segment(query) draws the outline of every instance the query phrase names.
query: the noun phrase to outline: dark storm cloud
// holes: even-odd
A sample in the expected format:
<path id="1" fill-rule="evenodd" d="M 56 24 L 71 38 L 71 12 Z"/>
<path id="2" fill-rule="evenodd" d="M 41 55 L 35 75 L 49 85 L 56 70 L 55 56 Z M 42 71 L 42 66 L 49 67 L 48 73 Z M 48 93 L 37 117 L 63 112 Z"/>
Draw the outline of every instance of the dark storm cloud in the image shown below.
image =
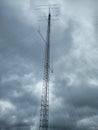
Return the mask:
<path id="1" fill-rule="evenodd" d="M 93 13 L 97 9 L 95 5 L 97 5 L 96 1 L 90 0 L 91 1 L 75 0 L 74 2 L 71 0 L 62 1 L 58 1 L 60 4 L 61 14 L 60 21 L 52 22 L 51 35 L 51 52 L 53 56 L 54 66 L 54 75 L 52 76 L 50 94 L 50 114 L 49 123 L 50 129 L 54 129 L 58 130 L 69 129 L 69 130 L 73 129 L 77 130 L 82 129 L 87 130 L 97 125 L 98 117 L 98 110 L 97 112 L 98 105 L 97 100 L 98 96 L 98 85 L 97 78 L 98 74 L 96 70 L 98 65 L 97 49 L 98 47 L 95 40 L 95 34 L 94 29 L 96 25 L 93 19 Z M 33 11 L 31 7 L 36 7 L 34 6 L 42 3 L 47 4 L 49 2 L 41 1 L 17 0 L 18 1 L 9 0 L 9 2 L 6 0 L 1 0 L 0 3 L 0 113 L 0 125 L 4 124 L 5 126 L 17 124 L 29 123 L 33 123 L 33 127 L 37 128 L 39 120 L 40 99 L 40 95 L 42 76 L 42 69 L 44 49 L 44 45 L 42 39 L 38 35 L 37 31 L 40 23 L 42 32 L 46 33 L 46 21 L 44 22 L 38 23 L 36 17 L 37 13 Z M 39 12 L 44 12 L 41 8 Z M 90 128 L 88 126 L 90 123 Z"/>

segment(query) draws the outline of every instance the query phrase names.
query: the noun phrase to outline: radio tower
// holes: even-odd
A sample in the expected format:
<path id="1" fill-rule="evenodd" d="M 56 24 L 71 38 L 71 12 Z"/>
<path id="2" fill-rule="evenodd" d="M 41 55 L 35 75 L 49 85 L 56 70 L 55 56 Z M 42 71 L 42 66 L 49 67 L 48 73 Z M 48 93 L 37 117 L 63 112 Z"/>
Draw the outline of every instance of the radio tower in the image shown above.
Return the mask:
<path id="1" fill-rule="evenodd" d="M 51 17 L 50 8 L 49 10 L 48 20 L 47 33 L 46 41 L 45 50 L 45 54 L 44 69 L 43 81 L 42 94 L 41 104 L 40 117 L 40 121 L 39 130 L 48 130 L 48 126 L 49 112 L 49 80 L 50 66 L 50 35 L 51 21 Z"/>

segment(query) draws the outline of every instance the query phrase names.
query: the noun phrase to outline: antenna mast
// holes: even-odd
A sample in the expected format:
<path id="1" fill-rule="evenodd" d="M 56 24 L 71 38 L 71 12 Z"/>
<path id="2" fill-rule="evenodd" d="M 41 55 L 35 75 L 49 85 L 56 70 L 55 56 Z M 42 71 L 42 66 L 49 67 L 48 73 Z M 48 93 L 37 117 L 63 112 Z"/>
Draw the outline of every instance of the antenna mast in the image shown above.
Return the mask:
<path id="1" fill-rule="evenodd" d="M 47 34 L 46 41 L 45 54 L 44 69 L 43 81 L 42 94 L 41 104 L 40 117 L 40 121 L 39 130 L 48 130 L 48 126 L 49 112 L 49 80 L 50 66 L 50 33 L 51 21 L 51 17 L 50 8 L 49 11 L 48 19 Z"/>

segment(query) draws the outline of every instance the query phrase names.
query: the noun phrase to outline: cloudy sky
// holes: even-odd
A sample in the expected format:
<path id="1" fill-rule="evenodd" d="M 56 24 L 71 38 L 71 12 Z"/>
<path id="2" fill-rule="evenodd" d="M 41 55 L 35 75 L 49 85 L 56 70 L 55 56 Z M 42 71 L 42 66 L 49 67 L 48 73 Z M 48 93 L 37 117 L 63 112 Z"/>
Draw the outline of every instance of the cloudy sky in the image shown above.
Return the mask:
<path id="1" fill-rule="evenodd" d="M 81 130 L 95 130 L 98 126 L 98 41 L 98 0 L 53 0 L 49 1 L 43 0 L 0 0 L 0 127 L 6 127 L 15 125 L 32 124 L 32 130 L 38 130 L 39 122 L 39 117 L 41 94 L 43 74 L 44 52 L 45 44 L 38 33 L 39 27 L 45 39 L 47 28 L 47 22 L 46 18 L 48 14 L 48 10 L 47 6 L 38 6 L 41 5 L 57 4 L 57 8 L 51 9 L 52 19 L 56 18 L 58 20 L 52 20 L 51 25 L 51 66 L 54 72 L 54 73 L 50 75 L 50 91 L 49 130 Z M 16 130 L 13 127 L 12 130 Z"/>

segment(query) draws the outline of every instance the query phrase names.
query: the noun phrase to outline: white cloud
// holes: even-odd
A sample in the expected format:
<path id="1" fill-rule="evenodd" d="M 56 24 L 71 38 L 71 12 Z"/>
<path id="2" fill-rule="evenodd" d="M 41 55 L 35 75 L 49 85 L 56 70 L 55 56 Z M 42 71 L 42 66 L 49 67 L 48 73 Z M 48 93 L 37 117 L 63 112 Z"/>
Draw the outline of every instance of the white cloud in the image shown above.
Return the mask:
<path id="1" fill-rule="evenodd" d="M 97 87 L 98 87 L 98 80 L 96 79 L 90 78 L 92 79 L 88 79 L 88 82 L 91 86 L 92 84 L 94 88 L 94 86 Z"/>
<path id="2" fill-rule="evenodd" d="M 98 116 L 93 116 L 91 117 L 85 118 L 78 121 L 77 124 L 78 128 L 79 126 L 82 127 L 92 129 L 93 127 L 95 127 L 93 128 L 98 127 L 97 120 L 98 122 Z"/>
<path id="3" fill-rule="evenodd" d="M 10 112 L 8 111 L 12 111 L 15 110 L 15 107 L 11 102 L 3 100 L 0 100 L 0 116 L 2 116 L 8 113 Z"/>

